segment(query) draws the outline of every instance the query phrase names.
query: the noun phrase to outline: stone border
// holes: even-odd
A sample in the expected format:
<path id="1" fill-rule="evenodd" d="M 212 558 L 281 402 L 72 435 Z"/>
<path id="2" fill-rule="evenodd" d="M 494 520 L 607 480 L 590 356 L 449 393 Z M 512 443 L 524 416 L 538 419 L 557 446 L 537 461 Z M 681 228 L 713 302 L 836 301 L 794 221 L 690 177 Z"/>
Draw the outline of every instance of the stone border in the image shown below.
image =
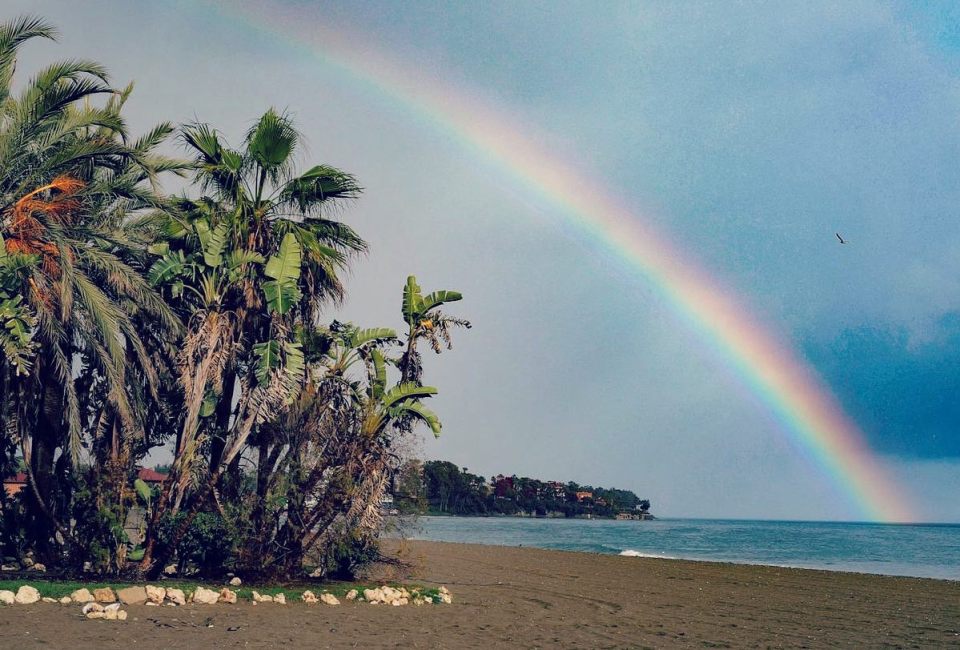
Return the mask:
<path id="1" fill-rule="evenodd" d="M 235 604 L 239 601 L 237 592 L 225 586 L 219 590 L 198 586 L 188 594 L 178 588 L 167 588 L 151 585 L 125 587 L 116 591 L 110 587 L 95 588 L 92 592 L 86 588 L 81 588 L 59 599 L 41 597 L 38 589 L 29 585 L 21 585 L 16 593 L 8 590 L 0 590 L 0 605 L 46 603 L 83 604 L 82 612 L 89 619 L 126 620 L 126 612 L 120 609 L 120 605 L 181 606 L 189 603 L 209 605 L 218 604 Z M 453 603 L 451 595 L 445 586 L 441 586 L 436 594 L 431 594 L 421 588 L 394 587 L 384 585 L 371 589 L 352 589 L 344 596 L 347 601 L 367 602 L 372 605 L 384 604 L 394 606 Z M 309 590 L 301 594 L 300 601 L 307 604 L 321 603 L 331 606 L 340 605 L 340 600 L 331 593 L 323 592 L 318 596 Z M 254 590 L 252 594 L 252 606 L 264 603 L 286 604 L 286 595 L 282 592 L 274 595 L 262 594 Z M 233 586 L 240 586 L 240 580 L 236 577 L 229 583 Z"/>

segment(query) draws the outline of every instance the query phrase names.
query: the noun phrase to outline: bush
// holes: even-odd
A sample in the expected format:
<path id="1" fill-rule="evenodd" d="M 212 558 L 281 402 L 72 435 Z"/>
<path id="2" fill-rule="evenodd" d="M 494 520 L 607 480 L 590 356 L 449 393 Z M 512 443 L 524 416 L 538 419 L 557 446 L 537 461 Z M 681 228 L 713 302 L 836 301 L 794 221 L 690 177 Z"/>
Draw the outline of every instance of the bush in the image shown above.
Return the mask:
<path id="1" fill-rule="evenodd" d="M 376 539 L 368 537 L 359 538 L 348 536 L 340 539 L 324 548 L 319 558 L 319 568 L 324 578 L 347 580 L 353 580 L 360 569 L 380 559 L 379 546 Z"/>
<path id="2" fill-rule="evenodd" d="M 158 546 L 176 556 L 178 565 L 178 572 L 182 573 L 188 566 L 194 566 L 202 575 L 220 575 L 229 570 L 228 565 L 234 556 L 236 545 L 235 534 L 218 513 L 200 512 L 194 518 L 186 532 L 175 548 L 169 550 L 168 545 L 187 515 L 182 513 L 172 517 L 167 517 L 161 522 Z"/>

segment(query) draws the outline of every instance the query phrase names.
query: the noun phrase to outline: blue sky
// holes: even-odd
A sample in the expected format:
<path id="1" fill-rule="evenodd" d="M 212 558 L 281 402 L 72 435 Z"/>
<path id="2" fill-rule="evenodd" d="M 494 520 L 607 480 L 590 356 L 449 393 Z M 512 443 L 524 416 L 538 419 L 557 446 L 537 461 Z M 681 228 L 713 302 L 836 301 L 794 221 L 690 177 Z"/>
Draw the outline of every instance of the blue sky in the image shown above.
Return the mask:
<path id="1" fill-rule="evenodd" d="M 867 436 L 881 462 L 915 500 L 921 519 L 960 521 L 960 405 L 960 231 L 955 217 L 960 200 L 960 13 L 950 3 L 574 3 L 274 2 L 269 5 L 356 36 L 442 83 L 466 90 L 530 127 L 530 138 L 597 177 L 749 303 L 752 310 L 817 371 Z M 635 489 L 665 515 L 832 519 L 857 517 L 820 470 L 797 452 L 768 411 L 639 278 L 615 258 L 558 228 L 550 210 L 402 107 L 335 73 L 320 58 L 236 20 L 222 5 L 158 0 L 152 3 L 12 1 L 4 13 L 38 12 L 60 25 L 61 44 L 30 47 L 21 71 L 54 57 L 85 56 L 105 62 L 117 83 L 137 80 L 128 117 L 141 130 L 162 119 L 210 121 L 235 139 L 270 104 L 292 111 L 310 143 L 308 158 L 353 170 L 367 188 L 365 198 L 344 215 L 372 242 L 370 257 L 357 262 L 349 280 L 350 300 L 335 316 L 370 324 L 397 325 L 399 291 L 408 272 L 417 274 L 425 288 L 460 288 L 467 298 L 457 309 L 476 323 L 449 355 L 427 365 L 446 427 L 442 439 L 419 442 L 419 451 L 484 473 L 514 473 Z"/>

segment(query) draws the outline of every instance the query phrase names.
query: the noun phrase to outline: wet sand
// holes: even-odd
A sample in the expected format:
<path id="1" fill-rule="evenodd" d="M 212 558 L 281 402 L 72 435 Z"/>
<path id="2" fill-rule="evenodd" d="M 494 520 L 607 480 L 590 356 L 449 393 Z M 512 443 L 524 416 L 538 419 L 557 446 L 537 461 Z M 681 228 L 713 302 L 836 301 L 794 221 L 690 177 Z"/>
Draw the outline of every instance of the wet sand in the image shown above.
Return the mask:
<path id="1" fill-rule="evenodd" d="M 0 648 L 169 648 L 173 647 L 326 648 L 446 648 L 809 647 L 960 647 L 960 582 L 575 553 L 532 549 L 408 541 L 391 549 L 412 566 L 405 573 L 411 582 L 449 586 L 455 602 L 451 605 L 393 607 L 348 603 L 341 606 L 248 604 L 168 608 L 128 607 L 130 618 L 127 622 L 87 621 L 79 614 L 79 607 L 46 604 L 0 607 Z M 381 577 L 395 570 L 380 569 Z"/>

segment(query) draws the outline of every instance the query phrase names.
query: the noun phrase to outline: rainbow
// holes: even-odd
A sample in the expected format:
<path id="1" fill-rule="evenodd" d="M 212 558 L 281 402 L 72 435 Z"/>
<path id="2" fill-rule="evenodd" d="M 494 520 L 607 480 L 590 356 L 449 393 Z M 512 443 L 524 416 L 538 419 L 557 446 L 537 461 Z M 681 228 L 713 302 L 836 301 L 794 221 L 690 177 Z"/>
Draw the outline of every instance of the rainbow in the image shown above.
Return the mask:
<path id="1" fill-rule="evenodd" d="M 917 520 L 900 487 L 884 471 L 865 442 L 863 434 L 807 366 L 754 319 L 736 295 L 718 283 L 616 197 L 604 184 L 537 146 L 508 115 L 448 85 L 418 74 L 416 64 L 402 65 L 395 53 L 379 52 L 356 33 L 346 33 L 313 23 L 306 25 L 292 8 L 276 3 L 239 4 L 223 1 L 211 5 L 220 17 L 238 21 L 246 29 L 267 34 L 320 60 L 331 72 L 403 108 L 432 128 L 445 132 L 472 155 L 502 170 L 512 181 L 552 207 L 565 228 L 618 256 L 647 280 L 678 314 L 774 414 L 784 434 L 830 479 L 836 491 L 859 516 L 872 521 L 905 522 Z"/>

